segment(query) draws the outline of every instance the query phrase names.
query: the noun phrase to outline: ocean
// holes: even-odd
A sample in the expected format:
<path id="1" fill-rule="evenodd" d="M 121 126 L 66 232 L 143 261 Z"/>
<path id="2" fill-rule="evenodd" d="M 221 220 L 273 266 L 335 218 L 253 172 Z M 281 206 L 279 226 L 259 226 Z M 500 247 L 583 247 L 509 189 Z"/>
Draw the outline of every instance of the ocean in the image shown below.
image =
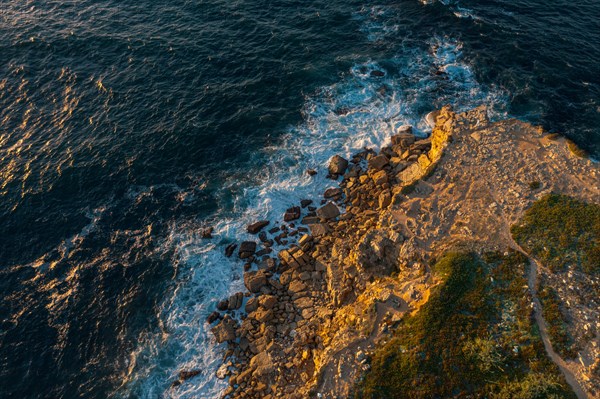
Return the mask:
<path id="1" fill-rule="evenodd" d="M 243 264 L 224 255 L 225 246 L 248 237 L 244 226 L 259 219 L 280 220 L 285 209 L 305 198 L 314 199 L 331 184 L 324 172 L 331 155 L 348 155 L 366 146 L 381 147 L 399 125 L 412 124 L 420 136 L 429 133 L 422 117 L 448 103 L 459 111 L 486 104 L 492 119 L 521 118 L 568 137 L 598 158 L 600 154 L 600 7 L 599 1 L 483 0 L 278 1 L 272 0 L 0 0 L 0 398 L 216 398 L 227 383 L 214 377 L 225 348 L 216 344 L 204 321 L 220 299 L 243 289 Z M 170 387 L 180 369 L 203 371 L 174 389 Z M 201 229 L 213 226 L 213 239 L 202 239 Z M 305 173 L 309 167 L 319 172 L 313 179 Z"/>

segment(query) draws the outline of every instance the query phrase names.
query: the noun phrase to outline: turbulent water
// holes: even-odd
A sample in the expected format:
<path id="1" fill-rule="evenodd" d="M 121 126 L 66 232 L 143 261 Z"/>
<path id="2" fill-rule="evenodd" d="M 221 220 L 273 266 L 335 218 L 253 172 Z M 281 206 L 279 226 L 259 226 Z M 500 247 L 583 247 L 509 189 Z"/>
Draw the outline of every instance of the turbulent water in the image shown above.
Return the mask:
<path id="1" fill-rule="evenodd" d="M 242 265 L 222 254 L 227 243 L 245 238 L 245 223 L 265 218 L 280 219 L 283 211 L 303 198 L 314 198 L 327 184 L 322 172 L 312 180 L 304 172 L 308 167 L 322 170 L 333 153 L 349 154 L 365 146 L 380 146 L 398 124 L 412 123 L 425 135 L 424 114 L 447 103 L 460 110 L 487 103 L 493 118 L 519 117 L 570 137 L 597 157 L 600 153 L 600 5 L 597 1 L 485 0 L 279 1 L 257 0 L 85 0 L 65 1 L 0 0 L 0 396 L 23 398 L 214 398 L 226 384 L 213 376 L 224 348 L 216 346 L 203 321 L 219 299 L 242 289 Z M 170 390 L 180 369 L 201 369 L 202 374 Z M 215 226 L 214 239 L 203 240 L 198 233 L 203 226 Z M 384 72 L 385 76 L 371 76 L 373 70 Z"/>

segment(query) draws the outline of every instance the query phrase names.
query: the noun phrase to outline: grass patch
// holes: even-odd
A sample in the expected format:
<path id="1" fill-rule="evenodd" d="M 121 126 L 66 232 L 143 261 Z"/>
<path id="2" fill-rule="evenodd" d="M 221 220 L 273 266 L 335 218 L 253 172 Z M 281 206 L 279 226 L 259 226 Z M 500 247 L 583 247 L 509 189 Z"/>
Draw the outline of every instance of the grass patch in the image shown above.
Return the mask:
<path id="1" fill-rule="evenodd" d="M 511 227 L 511 231 L 514 239 L 531 255 L 538 259 L 553 272 L 564 271 L 568 265 L 574 265 L 587 273 L 594 274 L 600 273 L 600 205 L 590 204 L 565 196 L 553 194 L 549 194 L 537 201 L 525 214 L 520 224 Z"/>
<path id="2" fill-rule="evenodd" d="M 563 358 L 576 358 L 578 355 L 578 349 L 568 331 L 568 327 L 564 315 L 561 310 L 559 297 L 554 289 L 548 286 L 544 286 L 537 292 L 542 306 L 542 314 L 547 323 L 548 331 L 552 344 L 554 350 Z"/>
<path id="3" fill-rule="evenodd" d="M 356 388 L 355 399 L 432 398 L 449 398 L 486 397 L 491 399 L 518 398 L 575 398 L 557 368 L 546 356 L 543 344 L 532 321 L 526 277 L 527 258 L 518 253 L 512 252 L 505 256 L 499 253 L 488 253 L 483 260 L 467 253 L 449 253 L 436 262 L 433 271 L 443 282 L 433 290 L 429 300 L 418 313 L 399 326 L 392 339 L 374 354 L 370 370 Z"/>

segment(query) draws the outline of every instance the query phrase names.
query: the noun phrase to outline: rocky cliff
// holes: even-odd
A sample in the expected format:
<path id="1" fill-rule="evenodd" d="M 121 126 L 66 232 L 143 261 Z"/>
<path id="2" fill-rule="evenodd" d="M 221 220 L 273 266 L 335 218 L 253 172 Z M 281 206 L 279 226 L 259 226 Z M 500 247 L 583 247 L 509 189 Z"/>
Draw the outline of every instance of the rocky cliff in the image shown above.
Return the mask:
<path id="1" fill-rule="evenodd" d="M 376 152 L 366 149 L 347 160 L 335 156 L 329 167 L 330 177 L 339 181 L 326 191 L 320 207 L 307 200 L 282 215 L 286 222 L 270 229 L 261 221 L 247 229 L 259 239 L 228 248 L 228 254 L 242 258 L 246 268 L 244 281 L 249 293 L 239 293 L 218 303 L 218 310 L 209 319 L 217 342 L 226 342 L 229 347 L 218 377 L 230 379 L 225 398 L 344 398 L 357 394 L 358 382 L 365 376 L 368 382 L 372 359 L 422 308 L 428 314 L 428 299 L 440 296 L 447 278 L 435 271 L 433 265 L 451 249 L 476 256 L 511 251 L 529 253 L 512 239 L 511 226 L 517 225 L 532 204 L 551 193 L 561 193 L 588 204 L 600 201 L 600 172 L 597 164 L 570 151 L 564 140 L 529 124 L 514 120 L 490 123 L 483 107 L 458 115 L 447 107 L 434 114 L 435 125 L 428 139 L 415 138 L 410 127 L 403 127 L 391 137 L 391 145 Z M 599 395 L 599 331 L 598 274 L 572 266 L 554 272 L 541 266 L 534 273 L 558 292 L 559 307 L 579 346 L 575 358 L 563 359 L 555 372 L 556 384 L 572 389 L 580 397 Z M 537 284 L 521 275 L 530 303 L 537 299 Z M 527 257 L 519 263 L 523 273 L 530 269 Z M 371 390 L 362 397 L 385 397 Z M 524 368 L 524 380 L 534 372 Z M 544 338 L 532 333 L 530 341 Z M 573 294 L 582 289 L 590 296 Z M 486 295 L 497 295 L 491 286 Z M 529 306 L 525 313 L 537 311 Z"/>

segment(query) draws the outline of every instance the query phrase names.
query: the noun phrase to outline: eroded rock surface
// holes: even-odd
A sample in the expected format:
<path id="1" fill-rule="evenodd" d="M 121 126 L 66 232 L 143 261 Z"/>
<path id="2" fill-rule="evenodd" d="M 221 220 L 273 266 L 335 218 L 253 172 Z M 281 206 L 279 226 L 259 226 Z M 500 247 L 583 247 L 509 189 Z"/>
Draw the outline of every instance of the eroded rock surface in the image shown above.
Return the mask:
<path id="1" fill-rule="evenodd" d="M 394 325 L 406 315 L 416 312 L 427 300 L 431 289 L 437 283 L 429 271 L 429 262 L 443 251 L 457 246 L 474 251 L 503 250 L 513 245 L 510 228 L 536 199 L 552 190 L 589 201 L 597 201 L 600 195 L 600 175 L 597 164 L 571 155 L 562 139 L 553 140 L 540 128 L 515 120 L 490 123 L 484 107 L 459 115 L 446 108 L 429 116 L 435 123 L 431 137 L 418 141 L 407 127 L 392 137 L 392 145 L 377 153 L 367 150 L 355 155 L 350 164 L 340 157 L 331 161 L 329 173 L 344 175 L 331 202 L 303 217 L 311 231 L 286 230 L 274 240 L 291 240 L 289 244 L 277 246 L 277 262 L 268 270 L 255 271 L 260 260 L 254 258 L 244 279 L 248 290 L 254 294 L 236 315 L 241 316 L 241 324 L 235 325 L 228 315 L 213 329 L 219 342 L 228 341 L 231 365 L 227 370 L 230 386 L 223 395 L 232 398 L 307 398 L 320 394 L 323 398 L 346 397 L 367 366 L 368 357 L 379 341 L 387 339 Z M 596 379 L 585 364 L 570 361 L 568 365 L 585 388 L 592 393 Z M 295 220 L 309 203 L 305 201 L 302 208 L 290 208 L 286 220 Z M 255 249 L 243 243 L 239 252 L 253 256 Z M 598 333 L 596 324 L 594 348 L 598 357 Z M 573 313 L 574 323 L 588 323 Z"/>

